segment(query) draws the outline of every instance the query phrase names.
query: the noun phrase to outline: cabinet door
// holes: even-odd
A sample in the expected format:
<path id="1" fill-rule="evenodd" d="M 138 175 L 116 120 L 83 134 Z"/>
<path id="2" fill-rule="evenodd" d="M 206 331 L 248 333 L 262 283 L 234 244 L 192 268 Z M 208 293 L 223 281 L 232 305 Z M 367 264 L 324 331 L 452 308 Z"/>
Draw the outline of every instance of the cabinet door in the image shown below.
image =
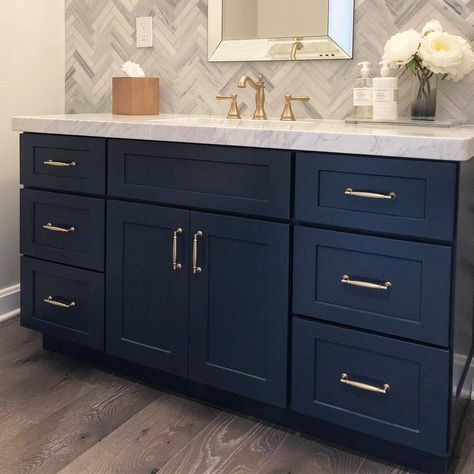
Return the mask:
<path id="1" fill-rule="evenodd" d="M 106 351 L 114 356 L 180 375 L 187 375 L 188 315 L 188 237 L 189 212 L 149 205 L 108 201 L 107 305 L 106 318 Z M 176 234 L 176 261 L 183 266 L 180 270 L 173 268 L 173 238 L 178 229 L 182 229 L 182 233 Z"/>
<path id="2" fill-rule="evenodd" d="M 289 238 L 289 226 L 247 219 L 191 212 L 190 239 L 201 230 L 203 236 L 197 236 L 197 265 L 201 271 L 196 273 L 191 272 L 190 295 L 190 352 L 189 365 L 190 377 L 199 382 L 251 398 L 281 406 L 286 405 L 287 371 Z M 194 245 L 191 241 L 192 257 Z"/>

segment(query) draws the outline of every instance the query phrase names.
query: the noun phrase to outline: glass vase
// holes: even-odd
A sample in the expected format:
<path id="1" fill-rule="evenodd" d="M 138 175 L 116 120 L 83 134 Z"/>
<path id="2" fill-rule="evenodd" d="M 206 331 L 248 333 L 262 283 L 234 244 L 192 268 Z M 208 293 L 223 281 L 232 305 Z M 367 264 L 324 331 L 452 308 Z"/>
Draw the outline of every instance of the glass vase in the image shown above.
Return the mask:
<path id="1" fill-rule="evenodd" d="M 412 119 L 417 120 L 435 120 L 436 115 L 437 103 L 438 75 L 426 69 L 422 69 L 417 71 L 413 78 L 411 112 Z"/>

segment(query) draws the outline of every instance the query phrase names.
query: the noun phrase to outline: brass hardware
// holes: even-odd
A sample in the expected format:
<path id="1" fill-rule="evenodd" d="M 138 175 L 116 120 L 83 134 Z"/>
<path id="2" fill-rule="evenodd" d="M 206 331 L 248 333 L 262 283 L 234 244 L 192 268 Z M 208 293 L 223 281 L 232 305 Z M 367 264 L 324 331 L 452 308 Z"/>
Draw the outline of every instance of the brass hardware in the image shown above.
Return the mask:
<path id="1" fill-rule="evenodd" d="M 245 75 L 246 76 L 242 76 L 238 83 L 238 88 L 246 88 L 247 84 L 250 84 L 256 91 L 256 109 L 253 115 L 253 120 L 266 120 L 267 116 L 265 110 L 265 83 L 262 75 L 258 75 L 257 82 L 253 81 L 250 77 Z"/>
<path id="2" fill-rule="evenodd" d="M 357 197 L 360 197 L 374 199 L 391 200 L 395 200 L 397 196 L 395 192 L 391 192 L 387 194 L 377 193 L 362 191 L 355 191 L 351 188 L 347 188 L 345 191 L 345 195 Z"/>
<path id="3" fill-rule="evenodd" d="M 292 109 L 292 101 L 298 101 L 307 102 L 311 99 L 307 96 L 301 96 L 293 97 L 292 95 L 288 94 L 286 95 L 285 96 L 285 105 L 284 110 L 281 116 L 281 121 L 295 121 L 295 116 Z"/>
<path id="4" fill-rule="evenodd" d="M 220 95 L 215 98 L 218 100 L 231 100 L 231 104 L 230 109 L 227 116 L 228 119 L 241 119 L 241 116 L 238 107 L 237 98 L 237 94 L 233 94 L 229 96 L 224 96 Z"/>
<path id="5" fill-rule="evenodd" d="M 76 230 L 75 227 L 72 227 L 66 228 L 54 226 L 52 223 L 48 223 L 48 224 L 42 226 L 43 228 L 44 229 L 52 232 L 67 233 L 71 233 L 75 231 Z"/>
<path id="6" fill-rule="evenodd" d="M 77 304 L 73 301 L 67 304 L 54 300 L 52 296 L 48 296 L 44 301 L 43 299 L 44 303 L 57 307 L 65 309 L 69 309 L 73 307 Z"/>
<path id="7" fill-rule="evenodd" d="M 66 162 L 56 161 L 49 159 L 51 160 L 44 161 L 43 164 L 48 166 L 57 167 L 74 167 L 77 165 L 76 162 L 72 161 L 73 162 Z"/>
<path id="8" fill-rule="evenodd" d="M 304 48 L 304 44 L 297 40 L 296 39 L 294 43 L 293 43 L 290 55 L 290 59 L 293 61 L 296 60 L 298 51 L 299 51 Z"/>
<path id="9" fill-rule="evenodd" d="M 173 233 L 173 240 L 172 257 L 173 261 L 172 262 L 172 266 L 174 271 L 178 271 L 182 269 L 182 264 L 177 262 L 177 253 L 178 235 L 182 234 L 183 231 L 182 228 L 177 228 Z"/>
<path id="10" fill-rule="evenodd" d="M 354 286 L 371 289 L 380 290 L 384 290 L 386 291 L 391 289 L 392 287 L 392 283 L 390 282 L 386 282 L 382 285 L 368 282 L 352 280 L 350 278 L 348 275 L 343 275 L 341 279 L 341 283 L 349 285 Z"/>
<path id="11" fill-rule="evenodd" d="M 348 374 L 342 373 L 340 377 L 340 382 L 347 385 L 363 390 L 376 393 L 387 395 L 390 390 L 390 384 L 384 384 L 382 388 L 363 383 L 350 380 Z"/>
<path id="12" fill-rule="evenodd" d="M 203 232 L 202 231 L 198 231 L 198 232 L 194 234 L 193 243 L 193 274 L 197 274 L 202 272 L 202 268 L 198 266 L 198 237 L 202 237 L 203 236 Z"/>

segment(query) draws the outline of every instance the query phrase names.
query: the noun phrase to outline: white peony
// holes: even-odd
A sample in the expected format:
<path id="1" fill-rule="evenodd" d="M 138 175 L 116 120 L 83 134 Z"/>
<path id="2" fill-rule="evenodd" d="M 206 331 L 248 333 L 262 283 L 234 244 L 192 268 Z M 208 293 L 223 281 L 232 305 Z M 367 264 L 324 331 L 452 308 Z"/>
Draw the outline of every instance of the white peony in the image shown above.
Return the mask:
<path id="1" fill-rule="evenodd" d="M 422 39 L 420 48 L 418 53 L 422 61 L 422 66 L 437 74 L 446 74 L 452 80 L 457 81 L 461 79 L 467 74 L 474 70 L 474 55 L 471 46 L 463 38 L 439 31 L 430 33 Z"/>
<path id="2" fill-rule="evenodd" d="M 462 79 L 467 75 L 474 71 L 474 53 L 469 43 L 463 39 L 459 38 L 462 42 L 463 46 L 463 59 L 461 63 L 457 67 L 455 70 L 449 73 L 449 79 L 450 79 L 456 82 Z"/>
<path id="3" fill-rule="evenodd" d="M 389 63 L 393 69 L 397 68 L 399 66 L 408 64 L 414 57 L 418 51 L 422 37 L 420 33 L 412 29 L 410 30 L 396 34 L 389 39 L 385 46 L 383 57 L 383 61 Z"/>
<path id="4" fill-rule="evenodd" d="M 439 32 L 443 31 L 441 23 L 437 20 L 430 20 L 423 28 L 421 33 L 423 37 L 430 33 L 435 32 Z"/>

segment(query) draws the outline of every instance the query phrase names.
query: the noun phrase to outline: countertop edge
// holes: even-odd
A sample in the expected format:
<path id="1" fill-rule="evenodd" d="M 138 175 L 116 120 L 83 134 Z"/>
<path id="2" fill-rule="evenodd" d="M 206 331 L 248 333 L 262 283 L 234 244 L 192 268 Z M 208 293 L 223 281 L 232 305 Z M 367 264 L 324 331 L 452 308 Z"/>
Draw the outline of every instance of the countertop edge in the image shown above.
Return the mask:
<path id="1" fill-rule="evenodd" d="M 130 139 L 188 143 L 288 150 L 292 151 L 333 153 L 391 157 L 399 158 L 462 162 L 467 161 L 474 157 L 474 137 L 442 137 L 412 136 L 408 134 L 392 135 L 379 135 L 372 133 L 351 133 L 350 129 L 340 133 L 336 131 L 318 130 L 287 130 L 205 126 L 164 122 L 138 122 L 95 120 L 76 119 L 72 118 L 38 117 L 13 117 L 12 122 L 12 129 L 19 132 L 57 134 L 122 139 Z"/>

